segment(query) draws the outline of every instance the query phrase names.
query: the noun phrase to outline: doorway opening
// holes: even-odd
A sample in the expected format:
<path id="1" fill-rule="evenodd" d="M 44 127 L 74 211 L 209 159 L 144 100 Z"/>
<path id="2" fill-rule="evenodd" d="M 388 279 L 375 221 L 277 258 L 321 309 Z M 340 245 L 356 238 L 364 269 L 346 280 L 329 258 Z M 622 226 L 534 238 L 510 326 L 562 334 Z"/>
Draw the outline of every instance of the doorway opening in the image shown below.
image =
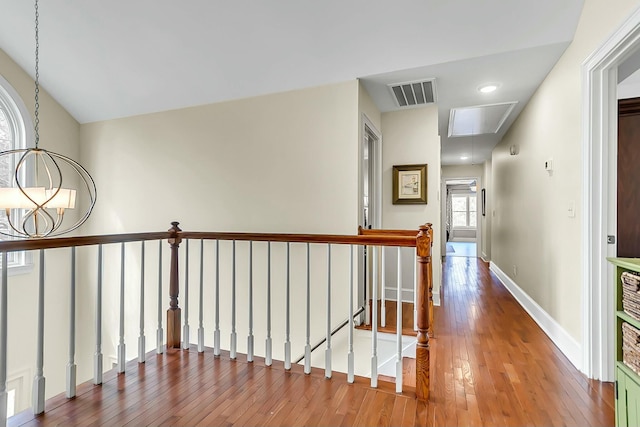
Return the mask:
<path id="1" fill-rule="evenodd" d="M 382 175 L 382 157 L 381 134 L 367 117 L 363 113 L 362 122 L 360 152 L 360 160 L 359 223 L 363 228 L 381 228 L 382 224 L 381 219 L 382 206 L 381 201 Z M 367 302 L 371 297 L 373 271 L 372 267 L 373 263 L 368 261 L 369 254 L 365 245 L 359 249 L 358 258 L 359 279 L 358 294 L 359 307 L 365 307 L 365 312 L 360 319 L 360 323 L 368 324 L 370 317 L 370 306 Z"/>
<path id="2" fill-rule="evenodd" d="M 443 210 L 444 217 L 442 221 L 445 225 L 444 236 L 445 247 L 443 252 L 446 257 L 454 256 L 461 257 L 478 257 L 478 252 L 480 233 L 479 221 L 478 178 L 451 178 L 444 181 L 445 206 Z"/>

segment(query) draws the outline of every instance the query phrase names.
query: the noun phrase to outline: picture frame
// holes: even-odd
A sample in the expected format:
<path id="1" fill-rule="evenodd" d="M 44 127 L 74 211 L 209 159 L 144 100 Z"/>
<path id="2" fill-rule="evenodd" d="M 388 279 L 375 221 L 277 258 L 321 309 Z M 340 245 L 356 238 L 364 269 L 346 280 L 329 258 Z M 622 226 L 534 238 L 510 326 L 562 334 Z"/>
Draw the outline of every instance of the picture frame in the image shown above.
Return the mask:
<path id="1" fill-rule="evenodd" d="M 481 193 L 481 200 L 482 216 L 486 216 L 486 192 L 485 188 L 482 188 Z"/>
<path id="2" fill-rule="evenodd" d="M 427 204 L 427 164 L 414 164 L 412 165 L 394 165 L 392 176 L 392 204 Z"/>

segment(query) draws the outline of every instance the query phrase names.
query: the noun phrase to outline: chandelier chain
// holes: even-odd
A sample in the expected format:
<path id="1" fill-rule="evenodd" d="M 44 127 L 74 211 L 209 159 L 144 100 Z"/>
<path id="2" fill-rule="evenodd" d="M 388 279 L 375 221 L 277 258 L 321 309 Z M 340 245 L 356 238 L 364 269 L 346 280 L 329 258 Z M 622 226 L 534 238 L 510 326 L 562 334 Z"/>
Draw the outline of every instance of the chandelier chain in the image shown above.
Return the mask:
<path id="1" fill-rule="evenodd" d="M 39 21 L 38 0 L 35 0 L 35 98 L 34 115 L 35 147 L 37 150 L 39 143 L 39 25 Z"/>

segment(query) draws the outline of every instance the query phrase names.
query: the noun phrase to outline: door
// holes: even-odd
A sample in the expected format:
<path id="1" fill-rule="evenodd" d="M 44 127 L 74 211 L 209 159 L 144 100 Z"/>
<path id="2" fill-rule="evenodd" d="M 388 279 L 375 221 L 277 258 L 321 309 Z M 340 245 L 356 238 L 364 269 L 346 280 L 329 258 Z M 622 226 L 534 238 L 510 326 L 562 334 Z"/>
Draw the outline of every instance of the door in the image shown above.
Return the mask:
<path id="1" fill-rule="evenodd" d="M 618 173 L 617 186 L 617 257 L 640 257 L 640 222 L 638 218 L 640 211 L 640 98 L 619 100 L 618 127 L 618 144 L 617 169 Z"/>

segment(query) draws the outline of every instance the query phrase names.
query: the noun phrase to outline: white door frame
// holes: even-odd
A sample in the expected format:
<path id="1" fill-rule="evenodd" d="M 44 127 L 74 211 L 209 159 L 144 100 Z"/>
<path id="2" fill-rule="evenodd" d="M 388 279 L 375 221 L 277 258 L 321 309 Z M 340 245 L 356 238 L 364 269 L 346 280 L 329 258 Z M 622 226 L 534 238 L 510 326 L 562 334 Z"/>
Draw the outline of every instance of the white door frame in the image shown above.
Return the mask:
<path id="1" fill-rule="evenodd" d="M 468 179 L 472 179 L 476 181 L 476 186 L 477 190 L 481 190 L 484 185 L 480 176 L 463 176 L 457 177 L 448 176 L 441 178 L 441 230 L 441 250 L 442 256 L 446 256 L 446 232 L 445 228 L 446 220 L 446 199 L 447 195 L 446 190 L 446 182 L 449 180 Z M 482 241 L 483 237 L 481 203 L 481 192 L 476 190 L 476 225 L 476 257 L 481 258 Z"/>
<path id="2" fill-rule="evenodd" d="M 583 184 L 582 259 L 583 284 L 582 319 L 583 366 L 579 367 L 588 377 L 605 381 L 614 381 L 614 321 L 613 270 L 606 260 L 606 256 L 615 256 L 615 245 L 607 245 L 607 235 L 615 235 L 616 231 L 617 94 L 617 78 L 618 66 L 640 48 L 640 8 L 638 8 L 630 16 L 582 65 L 582 180 Z"/>
<path id="3" fill-rule="evenodd" d="M 374 153 L 370 153 L 374 159 L 373 170 L 368 171 L 376 178 L 376 184 L 373 189 L 375 192 L 374 203 L 369 205 L 370 217 L 374 218 L 372 225 L 373 228 L 382 228 L 382 134 L 368 117 L 362 112 L 360 139 L 358 143 L 359 173 L 358 171 L 358 224 L 364 226 L 362 222 L 363 210 L 363 201 L 364 185 L 362 173 L 364 167 L 363 152 L 366 141 L 366 127 L 370 130 L 377 139 Z M 367 322 L 370 317 L 370 307 L 366 300 L 372 296 L 368 294 L 365 296 L 365 286 L 369 292 L 370 290 L 365 282 L 364 284 L 364 248 L 360 245 L 357 260 L 358 266 L 358 287 L 357 294 L 358 305 L 365 305 L 365 313 L 360 317 L 359 322 Z M 367 277 L 370 277 L 370 271 Z"/>

